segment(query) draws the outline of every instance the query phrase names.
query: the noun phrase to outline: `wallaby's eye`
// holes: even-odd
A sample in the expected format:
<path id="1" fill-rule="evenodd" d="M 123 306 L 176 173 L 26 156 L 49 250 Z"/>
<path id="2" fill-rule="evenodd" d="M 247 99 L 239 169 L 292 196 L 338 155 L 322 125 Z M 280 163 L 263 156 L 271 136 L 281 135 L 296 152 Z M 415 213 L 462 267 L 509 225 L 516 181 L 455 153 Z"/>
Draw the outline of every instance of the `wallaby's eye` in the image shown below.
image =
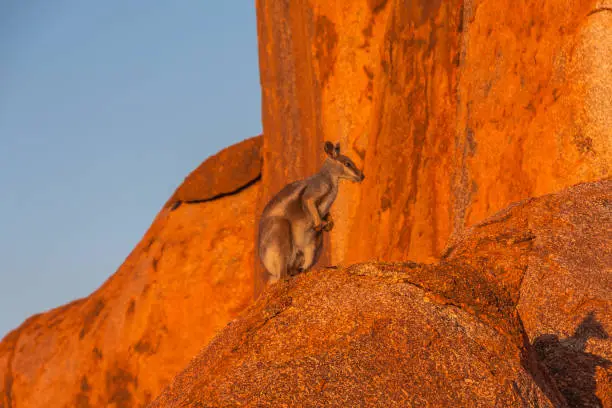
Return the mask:
<path id="1" fill-rule="evenodd" d="M 346 161 L 345 166 L 350 168 L 350 164 L 351 163 L 347 162 Z"/>

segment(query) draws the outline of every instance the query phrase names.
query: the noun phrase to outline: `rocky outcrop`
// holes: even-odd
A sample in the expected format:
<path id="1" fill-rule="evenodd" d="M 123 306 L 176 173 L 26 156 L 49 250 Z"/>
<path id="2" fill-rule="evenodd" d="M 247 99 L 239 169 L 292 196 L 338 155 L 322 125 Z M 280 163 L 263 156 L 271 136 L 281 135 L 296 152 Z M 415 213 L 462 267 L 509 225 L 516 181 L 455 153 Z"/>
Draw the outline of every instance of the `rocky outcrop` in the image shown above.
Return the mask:
<path id="1" fill-rule="evenodd" d="M 492 407 L 554 407 L 521 364 L 521 350 L 513 344 L 510 337 L 498 332 L 473 315 L 457 307 L 452 301 L 412 283 L 412 269 L 417 269 L 416 274 L 422 273 L 419 266 L 362 264 L 345 270 L 318 270 L 276 287 L 245 315 L 225 329 L 187 368 L 151 407 L 293 406 L 378 407 L 432 406 Z"/>
<path id="2" fill-rule="evenodd" d="M 611 250 L 612 180 L 577 185 L 561 192 L 518 203 L 467 230 L 450 244 L 438 264 L 394 263 L 364 263 L 344 269 L 320 269 L 272 287 L 253 307 L 221 332 L 154 402 L 152 407 L 196 406 L 363 406 L 567 406 L 610 406 L 612 343 L 607 336 L 611 329 L 612 283 L 610 279 Z"/>
<path id="3" fill-rule="evenodd" d="M 163 207 L 175 209 L 182 203 L 201 203 L 221 198 L 227 195 L 234 194 L 258 181 L 261 177 L 262 157 L 261 149 L 262 135 L 245 140 L 238 144 L 231 146 L 212 156 L 206 160 L 191 173 L 185 179 Z"/>
<path id="4" fill-rule="evenodd" d="M 612 77 L 609 73 L 612 59 L 612 2 L 599 0 L 506 1 L 472 0 L 432 1 L 428 0 L 294 1 L 257 0 L 261 77 L 263 97 L 264 154 L 262 204 L 286 183 L 313 173 L 323 157 L 321 147 L 324 139 L 339 140 L 348 154 L 364 167 L 366 178 L 361 185 L 344 185 L 334 209 L 335 225 L 329 248 L 332 263 L 350 263 L 372 259 L 431 261 L 440 255 L 450 235 L 481 221 L 515 201 L 556 191 L 576 183 L 609 177 L 612 160 L 612 98 Z"/>
<path id="5" fill-rule="evenodd" d="M 220 329 L 250 303 L 253 289 L 252 267 L 255 206 L 259 190 L 260 159 L 257 154 L 261 138 L 253 138 L 229 148 L 208 160 L 189 176 L 155 220 L 149 230 L 115 274 L 89 297 L 32 317 L 4 338 L 0 345 L 0 408 L 49 407 L 103 407 L 128 408 L 145 406 L 197 352 Z M 184 204 L 174 210 L 169 209 L 179 201 L 195 201 L 199 204 Z"/>
<path id="6" fill-rule="evenodd" d="M 609 337 L 612 329 L 612 209 L 612 180 L 581 184 L 556 194 L 536 199 L 529 199 L 519 205 L 514 205 L 482 223 L 470 228 L 456 243 L 451 243 L 446 259 L 453 261 L 459 259 L 492 271 L 495 279 L 506 288 L 515 300 L 529 340 L 534 345 L 571 406 L 597 406 L 600 399 L 605 407 L 612 406 L 612 342 Z"/>

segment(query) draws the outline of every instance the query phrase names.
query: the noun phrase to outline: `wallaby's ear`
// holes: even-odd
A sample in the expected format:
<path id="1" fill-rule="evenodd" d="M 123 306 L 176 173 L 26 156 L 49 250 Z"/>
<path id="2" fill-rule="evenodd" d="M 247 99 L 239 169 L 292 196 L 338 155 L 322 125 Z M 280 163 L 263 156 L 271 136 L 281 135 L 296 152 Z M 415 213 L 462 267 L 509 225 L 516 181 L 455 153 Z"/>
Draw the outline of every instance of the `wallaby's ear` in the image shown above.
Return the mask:
<path id="1" fill-rule="evenodd" d="M 324 150 L 327 155 L 333 158 L 335 157 L 335 152 L 333 143 L 326 141 L 324 146 Z"/>
<path id="2" fill-rule="evenodd" d="M 338 142 L 335 146 L 335 157 L 339 156 L 340 154 L 340 143 Z"/>

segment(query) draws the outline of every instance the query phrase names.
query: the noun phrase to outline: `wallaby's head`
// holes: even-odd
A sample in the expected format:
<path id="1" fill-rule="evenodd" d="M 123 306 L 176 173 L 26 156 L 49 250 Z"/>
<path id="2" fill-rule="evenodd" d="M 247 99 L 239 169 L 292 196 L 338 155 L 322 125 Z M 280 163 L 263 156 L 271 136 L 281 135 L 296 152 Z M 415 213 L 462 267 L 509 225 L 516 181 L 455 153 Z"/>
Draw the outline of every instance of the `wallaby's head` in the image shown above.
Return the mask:
<path id="1" fill-rule="evenodd" d="M 348 157 L 340 154 L 340 146 L 338 142 L 335 146 L 331 142 L 327 141 L 325 144 L 324 149 L 330 160 L 331 166 L 331 172 L 339 178 L 345 178 L 355 182 L 361 182 L 365 177 L 362 171 L 358 169 L 352 160 Z"/>

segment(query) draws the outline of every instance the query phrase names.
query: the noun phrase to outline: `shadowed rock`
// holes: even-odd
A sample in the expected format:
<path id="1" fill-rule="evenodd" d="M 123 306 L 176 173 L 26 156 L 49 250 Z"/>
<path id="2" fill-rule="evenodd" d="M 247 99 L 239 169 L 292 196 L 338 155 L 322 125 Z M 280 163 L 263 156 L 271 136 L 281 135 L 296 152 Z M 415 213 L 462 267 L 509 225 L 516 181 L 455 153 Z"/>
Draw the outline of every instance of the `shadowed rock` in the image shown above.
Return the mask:
<path id="1" fill-rule="evenodd" d="M 602 324 L 597 320 L 594 313 L 589 313 L 580 324 L 572 336 L 561 339 L 555 334 L 541 335 L 533 342 L 538 358 L 552 377 L 568 403 L 572 407 L 591 407 L 598 408 L 604 406 L 596 394 L 596 374 L 597 368 L 608 369 L 612 366 L 612 362 L 598 355 L 586 352 L 588 340 L 592 338 L 608 340 L 609 336 Z"/>
<path id="2" fill-rule="evenodd" d="M 583 327 L 585 316 L 595 315 L 604 332 L 612 331 L 612 275 L 609 270 L 612 263 L 612 179 L 580 184 L 554 194 L 529 199 L 511 206 L 454 238 L 449 245 L 444 261 L 466 262 L 475 267 L 488 270 L 492 277 L 515 303 L 530 343 L 555 336 L 559 339 L 571 338 L 577 327 Z M 586 382 L 595 381 L 595 395 L 602 400 L 603 406 L 612 406 L 612 367 L 600 366 Z M 586 351 L 612 361 L 612 345 L 609 339 L 594 335 L 586 344 Z M 592 394 L 593 390 L 588 387 L 584 394 Z"/>

